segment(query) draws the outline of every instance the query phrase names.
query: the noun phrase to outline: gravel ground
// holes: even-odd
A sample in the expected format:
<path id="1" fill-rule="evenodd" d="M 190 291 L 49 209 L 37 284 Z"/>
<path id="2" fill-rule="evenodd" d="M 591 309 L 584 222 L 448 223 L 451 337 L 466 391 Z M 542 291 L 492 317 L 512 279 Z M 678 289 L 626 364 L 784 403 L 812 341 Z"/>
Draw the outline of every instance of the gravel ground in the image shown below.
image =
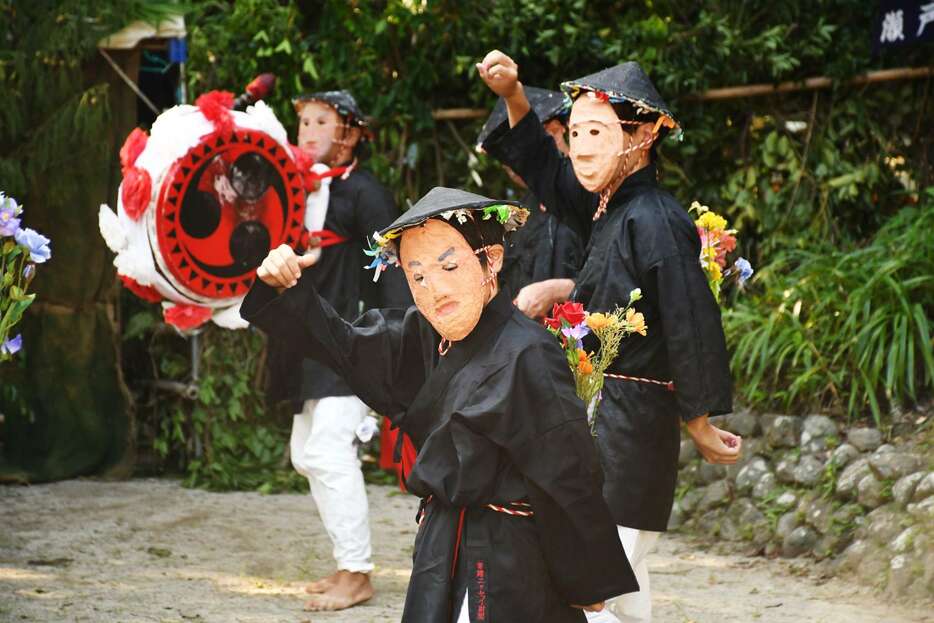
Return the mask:
<path id="1" fill-rule="evenodd" d="M 0 487 L 0 621 L 214 623 L 382 622 L 399 620 L 410 568 L 416 501 L 392 487 L 369 485 L 376 570 L 373 579 L 378 595 L 367 604 L 339 613 L 303 613 L 303 583 L 332 571 L 329 542 L 309 496 L 244 493 L 214 493 L 185 489 L 173 480 L 141 479 L 124 482 L 78 480 L 28 487 Z M 844 580 L 815 577 L 804 563 L 712 553 L 706 545 L 678 535 L 666 535 L 650 560 L 657 623 L 839 622 L 856 623 L 932 621 L 930 605 L 896 603 Z"/>

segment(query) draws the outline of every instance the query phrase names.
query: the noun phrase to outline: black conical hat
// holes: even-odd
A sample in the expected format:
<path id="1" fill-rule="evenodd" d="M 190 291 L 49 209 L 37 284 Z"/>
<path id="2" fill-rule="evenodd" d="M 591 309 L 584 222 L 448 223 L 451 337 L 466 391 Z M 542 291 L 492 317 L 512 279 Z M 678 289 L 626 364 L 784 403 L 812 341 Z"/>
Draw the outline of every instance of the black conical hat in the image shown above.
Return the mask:
<path id="1" fill-rule="evenodd" d="M 637 62 L 629 61 L 600 71 L 578 79 L 567 81 L 561 84 L 562 89 L 573 102 L 583 90 L 604 93 L 609 96 L 611 102 L 625 101 L 634 105 L 637 111 L 641 109 L 668 116 L 680 130 L 680 125 L 667 105 L 658 93 L 650 79 Z"/>
<path id="2" fill-rule="evenodd" d="M 494 206 L 506 206 L 509 210 L 510 218 L 508 222 L 501 221 L 508 231 L 518 228 L 524 221 L 521 213 L 528 213 L 518 202 L 490 198 L 462 190 L 443 187 L 435 187 L 424 196 L 390 225 L 379 232 L 380 236 L 396 237 L 401 230 L 424 223 L 428 219 L 436 217 L 451 218 L 456 211 L 463 210 L 469 211 L 480 210 Z"/>
<path id="3" fill-rule="evenodd" d="M 297 97 L 293 98 L 292 102 L 297 111 L 300 104 L 309 101 L 321 101 L 335 108 L 340 115 L 346 119 L 348 123 L 359 126 L 364 127 L 368 125 L 368 121 L 351 93 L 345 90 L 333 90 L 304 94 Z"/>
<path id="4" fill-rule="evenodd" d="M 374 281 L 378 279 L 380 274 L 390 266 L 398 265 L 397 246 L 395 240 L 405 229 L 419 225 L 432 218 L 454 219 L 458 222 L 464 222 L 469 218 L 478 218 L 476 211 L 482 214 L 479 218 L 486 219 L 495 218 L 508 233 L 522 226 L 528 216 L 528 211 L 515 201 L 493 199 L 458 189 L 435 187 L 390 225 L 382 230 L 373 234 L 369 249 L 364 252 L 373 259 L 368 268 L 375 270 Z"/>
<path id="5" fill-rule="evenodd" d="M 553 118 L 562 116 L 568 112 L 570 107 L 570 101 L 562 92 L 525 85 L 524 90 L 527 98 L 532 108 L 543 124 Z M 480 146 L 485 141 L 492 131 L 503 123 L 507 118 L 507 112 L 504 100 L 499 98 L 477 138 L 476 145 Z"/>

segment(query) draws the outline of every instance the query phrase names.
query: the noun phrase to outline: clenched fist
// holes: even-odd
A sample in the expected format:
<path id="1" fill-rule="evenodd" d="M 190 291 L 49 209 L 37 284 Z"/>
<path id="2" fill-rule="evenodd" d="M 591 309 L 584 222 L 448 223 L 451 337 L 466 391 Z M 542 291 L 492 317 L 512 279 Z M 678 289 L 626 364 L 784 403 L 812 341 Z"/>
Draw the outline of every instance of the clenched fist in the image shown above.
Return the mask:
<path id="1" fill-rule="evenodd" d="M 491 90 L 498 96 L 508 99 L 514 95 L 522 88 L 518 80 L 518 66 L 509 56 L 498 50 L 494 50 L 486 54 L 482 62 L 476 64 L 480 76 Z"/>
<path id="2" fill-rule="evenodd" d="M 290 246 L 283 244 L 270 251 L 257 270 L 257 277 L 269 286 L 281 289 L 289 288 L 296 285 L 302 270 L 311 266 L 317 261 L 317 257 L 310 255 L 298 256 Z"/>

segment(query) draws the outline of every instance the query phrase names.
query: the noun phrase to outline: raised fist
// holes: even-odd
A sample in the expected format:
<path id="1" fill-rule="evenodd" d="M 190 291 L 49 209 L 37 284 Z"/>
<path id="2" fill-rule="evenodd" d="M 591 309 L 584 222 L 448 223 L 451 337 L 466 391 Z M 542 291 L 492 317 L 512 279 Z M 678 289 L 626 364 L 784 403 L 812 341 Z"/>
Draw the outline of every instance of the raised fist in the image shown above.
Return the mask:
<path id="1" fill-rule="evenodd" d="M 499 96 L 507 99 L 514 95 L 522 88 L 518 80 L 518 66 L 509 56 L 498 50 L 494 50 L 486 54 L 482 62 L 475 64 L 480 76 L 491 90 Z"/>
<path id="2" fill-rule="evenodd" d="M 298 256 L 290 246 L 283 244 L 270 251 L 257 270 L 257 277 L 269 286 L 277 288 L 289 288 L 296 285 L 302 270 L 311 266 L 317 261 L 317 257 L 310 255 Z"/>

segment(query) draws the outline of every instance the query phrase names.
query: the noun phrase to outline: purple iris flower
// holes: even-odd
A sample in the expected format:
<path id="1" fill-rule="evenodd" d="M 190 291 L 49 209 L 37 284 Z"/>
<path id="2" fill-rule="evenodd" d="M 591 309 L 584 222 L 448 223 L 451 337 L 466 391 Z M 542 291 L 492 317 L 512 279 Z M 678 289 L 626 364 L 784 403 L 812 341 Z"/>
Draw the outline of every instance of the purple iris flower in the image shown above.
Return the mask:
<path id="1" fill-rule="evenodd" d="M 0 196 L 0 235 L 5 236 L 14 236 L 19 229 L 21 220 L 17 217 L 18 213 L 16 201 L 12 199 Z"/>
<path id="2" fill-rule="evenodd" d="M 753 276 L 754 271 L 749 261 L 741 257 L 735 261 L 734 267 L 739 273 L 739 285 L 741 286 Z"/>
<path id="3" fill-rule="evenodd" d="M 16 337 L 6 340 L 0 347 L 0 354 L 9 355 L 13 355 L 21 349 L 22 345 L 22 335 L 17 335 Z"/>
<path id="4" fill-rule="evenodd" d="M 561 332 L 566 338 L 575 340 L 578 348 L 582 348 L 582 339 L 591 332 L 589 329 L 583 322 L 573 327 L 565 327 L 561 329 Z"/>
<path id="5" fill-rule="evenodd" d="M 45 263 L 51 256 L 51 251 L 49 245 L 50 239 L 42 235 L 30 228 L 22 228 L 15 233 L 15 239 L 17 243 L 28 248 L 31 260 L 37 264 Z"/>

